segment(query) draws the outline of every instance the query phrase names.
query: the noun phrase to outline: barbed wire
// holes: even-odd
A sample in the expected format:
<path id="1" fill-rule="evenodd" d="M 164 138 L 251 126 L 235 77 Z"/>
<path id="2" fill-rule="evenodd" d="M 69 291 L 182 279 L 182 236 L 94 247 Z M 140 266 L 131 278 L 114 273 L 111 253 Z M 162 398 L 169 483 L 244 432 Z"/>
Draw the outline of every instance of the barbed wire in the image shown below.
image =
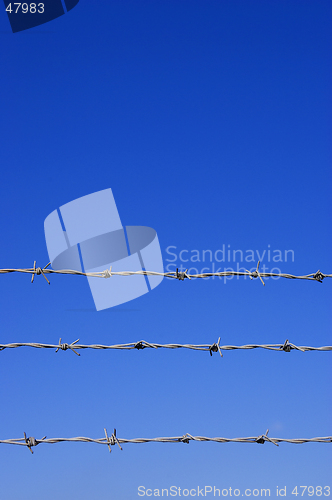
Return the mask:
<path id="1" fill-rule="evenodd" d="M 35 275 L 42 275 L 50 285 L 50 281 L 47 279 L 46 274 L 77 275 L 89 277 L 105 278 L 109 278 L 113 276 L 131 276 L 135 275 L 154 276 L 160 276 L 177 280 L 182 281 L 189 279 L 216 277 L 239 276 L 248 276 L 252 279 L 259 278 L 264 285 L 263 277 L 280 277 L 290 279 L 297 279 L 317 281 L 322 283 L 324 278 L 331 278 L 332 274 L 324 274 L 319 270 L 315 273 L 299 276 L 283 273 L 279 273 L 263 272 L 259 271 L 260 260 L 255 271 L 246 270 L 242 271 L 236 271 L 228 270 L 220 272 L 210 273 L 188 274 L 188 269 L 181 271 L 177 270 L 173 272 L 162 273 L 144 270 L 138 271 L 112 271 L 112 266 L 104 271 L 92 273 L 66 269 L 62 270 L 54 270 L 49 268 L 50 262 L 42 268 L 37 266 L 35 260 L 33 268 L 19 269 L 0 269 L 0 274 L 11 273 L 15 272 L 32 274 L 31 282 L 33 283 Z"/>
<path id="2" fill-rule="evenodd" d="M 55 349 L 57 353 L 60 350 L 72 350 L 76 355 L 81 356 L 76 350 L 83 349 L 94 349 L 105 350 L 109 349 L 124 350 L 134 350 L 132 349 L 142 350 L 146 348 L 162 349 L 177 349 L 182 348 L 203 351 L 209 351 L 211 356 L 213 352 L 219 352 L 220 356 L 223 357 L 222 351 L 231 350 L 245 350 L 261 348 L 269 350 L 290 352 L 292 350 L 298 350 L 303 352 L 308 351 L 332 351 L 332 346 L 311 347 L 309 346 L 297 346 L 287 340 L 282 344 L 261 344 L 235 345 L 220 345 L 220 336 L 217 343 L 209 344 L 201 344 L 197 345 L 191 344 L 161 344 L 151 343 L 144 340 L 131 343 L 110 345 L 94 344 L 87 345 L 78 343 L 80 338 L 71 343 L 62 343 L 61 337 L 58 344 L 32 343 L 18 343 L 0 344 L 0 350 L 22 347 L 31 347 L 36 348 Z"/>
<path id="3" fill-rule="evenodd" d="M 126 443 L 138 444 L 154 442 L 167 443 L 184 443 L 189 444 L 189 441 L 227 443 L 231 442 L 244 443 L 254 443 L 263 444 L 269 442 L 277 446 L 281 443 L 303 444 L 306 443 L 332 443 L 332 436 L 323 437 L 287 439 L 279 438 L 272 438 L 268 436 L 269 428 L 266 433 L 259 436 L 252 437 L 236 438 L 213 437 L 193 436 L 188 433 L 182 436 L 170 437 L 144 438 L 126 439 L 117 437 L 115 428 L 111 436 L 108 435 L 106 428 L 104 427 L 105 437 L 95 439 L 87 437 L 57 438 L 47 438 L 45 435 L 42 439 L 37 439 L 33 437 L 28 437 L 24 431 L 24 438 L 0 440 L 0 444 L 5 444 L 26 446 L 33 455 L 32 447 L 42 444 L 53 444 L 63 442 L 86 442 L 107 445 L 111 453 L 111 446 L 117 444 L 122 451 L 121 444 L 128 444 Z"/>

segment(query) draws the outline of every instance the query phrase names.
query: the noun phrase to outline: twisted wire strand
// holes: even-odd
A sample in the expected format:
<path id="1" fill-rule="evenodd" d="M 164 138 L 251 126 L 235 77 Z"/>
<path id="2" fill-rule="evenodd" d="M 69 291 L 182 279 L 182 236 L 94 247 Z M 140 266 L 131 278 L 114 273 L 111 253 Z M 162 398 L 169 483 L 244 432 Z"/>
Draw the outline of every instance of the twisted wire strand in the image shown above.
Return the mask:
<path id="1" fill-rule="evenodd" d="M 166 443 L 184 443 L 189 444 L 190 441 L 203 442 L 230 443 L 228 442 L 247 443 L 255 443 L 262 444 L 269 442 L 277 446 L 281 443 L 301 444 L 308 443 L 332 443 L 332 436 L 322 437 L 289 439 L 283 438 L 272 438 L 268 436 L 269 428 L 266 433 L 259 436 L 234 438 L 216 437 L 193 436 L 187 433 L 182 436 L 149 438 L 136 438 L 132 439 L 118 438 L 115 429 L 111 436 L 108 436 L 106 428 L 104 427 L 105 437 L 95 439 L 87 437 L 57 438 L 47 438 L 45 435 L 42 439 L 37 439 L 33 437 L 27 437 L 24 431 L 24 438 L 8 439 L 0 440 L 0 444 L 5 444 L 25 446 L 33 453 L 31 448 L 42 443 L 47 444 L 53 444 L 63 442 L 76 442 L 93 443 L 107 445 L 111 453 L 111 446 L 117 444 L 122 451 L 121 444 L 138 444 L 155 442 Z"/>
<path id="2" fill-rule="evenodd" d="M 134 350 L 132 349 L 142 350 L 146 348 L 163 349 L 178 349 L 180 348 L 203 351 L 209 351 L 211 356 L 213 352 L 218 352 L 223 357 L 222 351 L 233 350 L 248 350 L 260 348 L 268 350 L 289 352 L 292 350 L 298 350 L 302 352 L 311 351 L 332 351 L 332 346 L 322 346 L 318 347 L 306 346 L 298 346 L 286 340 L 283 344 L 258 344 L 236 345 L 220 345 L 220 336 L 217 343 L 209 344 L 160 344 L 147 342 L 143 340 L 136 342 L 121 344 L 110 345 L 96 344 L 87 345 L 78 343 L 80 338 L 71 343 L 62 343 L 61 337 L 58 344 L 32 343 L 18 343 L 0 344 L 0 350 L 22 347 L 42 348 L 49 349 L 55 349 L 57 353 L 60 350 L 71 350 L 80 357 L 80 355 L 76 350 L 85 349 L 92 349 L 107 350 L 111 349 L 120 350 Z"/>
<path id="3" fill-rule="evenodd" d="M 49 280 L 47 279 L 46 274 L 77 275 L 89 277 L 105 278 L 109 278 L 113 276 L 131 276 L 135 275 L 154 276 L 160 276 L 173 279 L 181 280 L 201 278 L 235 276 L 249 276 L 250 279 L 259 278 L 264 285 L 263 277 L 280 277 L 290 279 L 298 279 L 322 282 L 324 278 L 331 278 L 332 274 L 325 274 L 320 271 L 306 275 L 298 276 L 286 273 L 279 273 L 263 272 L 259 271 L 260 260 L 255 271 L 233 271 L 229 270 L 220 272 L 212 273 L 188 274 L 188 269 L 182 272 L 178 270 L 172 272 L 162 273 L 151 271 L 142 270 L 138 271 L 112 271 L 112 266 L 104 271 L 92 273 L 66 269 L 62 270 L 54 270 L 49 268 L 50 262 L 42 268 L 36 266 L 35 260 L 33 268 L 19 269 L 0 269 L 0 274 L 11 273 L 15 272 L 32 274 L 31 282 L 33 282 L 35 275 L 43 275 L 46 281 L 50 284 Z"/>

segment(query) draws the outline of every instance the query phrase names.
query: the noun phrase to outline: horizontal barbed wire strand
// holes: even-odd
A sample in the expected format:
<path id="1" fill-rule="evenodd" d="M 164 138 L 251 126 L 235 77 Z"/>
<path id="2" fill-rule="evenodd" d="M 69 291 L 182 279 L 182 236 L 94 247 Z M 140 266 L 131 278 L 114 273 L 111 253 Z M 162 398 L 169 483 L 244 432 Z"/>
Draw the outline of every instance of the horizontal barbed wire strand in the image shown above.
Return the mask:
<path id="1" fill-rule="evenodd" d="M 31 282 L 33 282 L 35 275 L 43 275 L 46 281 L 50 284 L 49 280 L 47 279 L 46 274 L 78 275 L 87 277 L 108 278 L 112 276 L 131 276 L 135 275 L 154 276 L 159 276 L 176 279 L 183 281 L 186 279 L 190 279 L 215 277 L 238 276 L 249 276 L 251 279 L 259 277 L 264 286 L 263 277 L 280 277 L 290 279 L 298 279 L 322 282 L 324 278 L 331 278 L 332 274 L 324 274 L 319 270 L 315 273 L 307 274 L 309 275 L 298 276 L 285 273 L 271 273 L 259 271 L 260 260 L 255 271 L 244 270 L 246 272 L 234 271 L 227 271 L 212 273 L 188 274 L 188 269 L 182 272 L 177 269 L 176 271 L 172 272 L 162 273 L 150 271 L 112 271 L 112 266 L 104 271 L 92 273 L 73 270 L 57 270 L 49 269 L 50 263 L 48 263 L 44 268 L 36 267 L 36 260 L 33 268 L 21 269 L 0 269 L 0 274 L 17 272 L 30 274 L 32 275 Z"/>
<path id="2" fill-rule="evenodd" d="M 107 445 L 111 453 L 111 446 L 117 444 L 122 451 L 121 444 L 125 444 L 129 443 L 136 444 L 155 442 L 166 443 L 177 443 L 181 442 L 187 444 L 191 441 L 226 443 L 230 442 L 245 443 L 254 443 L 263 444 L 268 441 L 277 446 L 281 443 L 301 444 L 308 443 L 332 443 L 332 436 L 322 437 L 289 439 L 279 438 L 272 438 L 268 436 L 269 430 L 267 429 L 266 433 L 256 437 L 233 438 L 193 436 L 188 433 L 182 436 L 170 437 L 145 438 L 127 439 L 116 437 L 116 428 L 110 437 L 104 427 L 105 437 L 96 439 L 87 437 L 59 438 L 47 438 L 45 435 L 42 439 L 37 439 L 33 437 L 27 437 L 24 431 L 24 438 L 0 440 L 0 444 L 7 444 L 25 446 L 33 453 L 32 448 L 42 443 L 47 444 L 53 444 L 63 442 L 86 442 Z"/>
<path id="3" fill-rule="evenodd" d="M 292 350 L 298 350 L 303 352 L 308 351 L 332 351 L 332 346 L 311 347 L 309 346 L 297 346 L 289 342 L 288 339 L 282 344 L 253 344 L 234 346 L 236 345 L 226 345 L 220 346 L 220 336 L 217 343 L 211 344 L 201 344 L 197 345 L 189 344 L 162 344 L 150 343 L 143 340 L 131 343 L 110 345 L 94 344 L 87 345 L 78 343 L 80 338 L 71 343 L 62 343 L 61 337 L 58 344 L 32 343 L 20 343 L 0 344 L 0 350 L 22 347 L 44 348 L 49 349 L 56 349 L 56 353 L 60 350 L 71 350 L 80 357 L 80 354 L 75 350 L 84 349 L 94 349 L 105 350 L 109 349 L 126 350 L 152 348 L 157 349 L 161 348 L 170 349 L 176 349 L 181 348 L 204 351 L 209 351 L 211 356 L 213 352 L 219 352 L 220 356 L 223 357 L 222 350 L 245 350 L 261 348 L 269 350 L 290 352 Z"/>

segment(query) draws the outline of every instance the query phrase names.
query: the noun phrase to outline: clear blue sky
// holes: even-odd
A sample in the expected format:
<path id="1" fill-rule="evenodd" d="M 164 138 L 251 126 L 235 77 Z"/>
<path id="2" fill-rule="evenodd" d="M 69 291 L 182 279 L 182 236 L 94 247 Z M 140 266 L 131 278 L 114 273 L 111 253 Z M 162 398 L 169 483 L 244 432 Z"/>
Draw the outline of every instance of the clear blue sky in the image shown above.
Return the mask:
<path id="1" fill-rule="evenodd" d="M 43 228 L 44 218 L 57 207 L 79 197 L 111 186 L 123 224 L 152 226 L 158 234 L 166 267 L 168 245 L 177 247 L 173 252 L 226 248 L 243 250 L 294 250 L 294 259 L 276 263 L 283 273 L 306 274 L 320 270 L 331 274 L 331 1 L 236 0 L 82 1 L 71 12 L 43 26 L 12 35 L 4 8 L 0 12 L 1 122 L 1 268 L 45 265 L 48 261 Z M 83 351 L 80 358 L 71 353 L 20 348 L 1 352 L 1 439 L 22 437 L 24 432 L 35 437 L 103 436 L 103 427 L 123 438 L 192 435 L 235 437 L 260 435 L 269 427 L 271 436 L 286 438 L 331 435 L 330 353 L 225 352 L 224 358 L 194 351 Z M 15 274 L 1 276 L 1 342 L 70 342 L 80 337 L 82 343 L 124 343 L 144 339 L 151 342 L 214 343 L 220 335 L 222 344 L 281 343 L 287 338 L 299 345 L 331 345 L 331 282 L 267 281 L 264 288 L 258 279 L 180 281 L 166 280 L 152 292 L 119 307 L 96 313 L 86 278 L 51 276 L 51 287 L 39 276 L 31 286 L 29 275 Z M 192 443 L 188 444 L 127 444 L 122 451 L 91 444 L 39 445 L 32 456 L 26 448 L 0 445 L 2 499 L 136 499 L 138 486 L 149 488 L 213 486 L 221 488 L 270 488 L 273 499 L 277 487 L 287 486 L 287 497 L 295 485 L 331 485 L 331 444 L 279 445 Z M 237 262 L 214 263 L 218 266 L 236 267 Z M 198 262 L 194 267 L 212 266 L 211 262 Z M 265 257 L 262 264 L 274 267 Z"/>

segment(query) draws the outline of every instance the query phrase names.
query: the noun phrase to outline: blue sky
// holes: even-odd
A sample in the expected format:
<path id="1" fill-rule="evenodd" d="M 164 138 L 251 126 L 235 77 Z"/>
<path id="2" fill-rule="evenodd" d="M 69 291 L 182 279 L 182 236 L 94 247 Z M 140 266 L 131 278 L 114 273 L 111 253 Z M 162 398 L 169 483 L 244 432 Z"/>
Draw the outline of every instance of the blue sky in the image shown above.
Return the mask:
<path id="1" fill-rule="evenodd" d="M 331 142 L 331 3 L 327 1 L 144 1 L 98 1 L 98 5 L 83 0 L 69 13 L 43 26 L 12 35 L 4 8 L 0 16 L 1 118 L 1 268 L 45 265 L 48 261 L 43 228 L 44 219 L 56 208 L 79 197 L 111 187 L 123 225 L 147 225 L 157 231 L 166 267 L 170 245 L 179 257 L 180 251 L 229 249 L 294 251 L 294 259 L 276 263 L 283 273 L 304 274 L 320 271 L 331 274 Z M 223 357 L 190 351 L 84 351 L 79 358 L 72 353 L 20 348 L 1 352 L 1 439 L 22 437 L 24 432 L 35 437 L 103 436 L 104 427 L 124 438 L 191 435 L 238 437 L 261 435 L 269 427 L 271 437 L 295 438 L 331 435 L 330 353 L 225 352 Z M 266 286 L 250 279 L 178 281 L 165 280 L 158 288 L 134 301 L 96 313 L 86 278 L 52 275 L 50 287 L 41 276 L 31 286 L 29 275 L 15 274 L 1 276 L 1 342 L 70 342 L 80 337 L 82 343 L 123 343 L 144 340 L 160 343 L 214 343 L 220 335 L 222 344 L 281 343 L 287 338 L 297 345 L 331 345 L 331 283 L 266 279 Z M 220 488 L 270 488 L 272 499 L 277 487 L 287 486 L 287 497 L 296 485 L 330 485 L 331 446 L 322 444 L 247 445 L 192 443 L 124 445 L 123 451 L 90 444 L 38 445 L 33 456 L 23 447 L 1 445 L 2 496 L 8 500 L 40 498 L 121 499 L 138 498 L 137 487 L 154 488 L 213 486 Z M 215 266 L 236 267 L 237 262 L 217 262 Z M 276 267 L 264 257 L 262 265 Z M 200 269 L 214 262 L 198 262 Z"/>

